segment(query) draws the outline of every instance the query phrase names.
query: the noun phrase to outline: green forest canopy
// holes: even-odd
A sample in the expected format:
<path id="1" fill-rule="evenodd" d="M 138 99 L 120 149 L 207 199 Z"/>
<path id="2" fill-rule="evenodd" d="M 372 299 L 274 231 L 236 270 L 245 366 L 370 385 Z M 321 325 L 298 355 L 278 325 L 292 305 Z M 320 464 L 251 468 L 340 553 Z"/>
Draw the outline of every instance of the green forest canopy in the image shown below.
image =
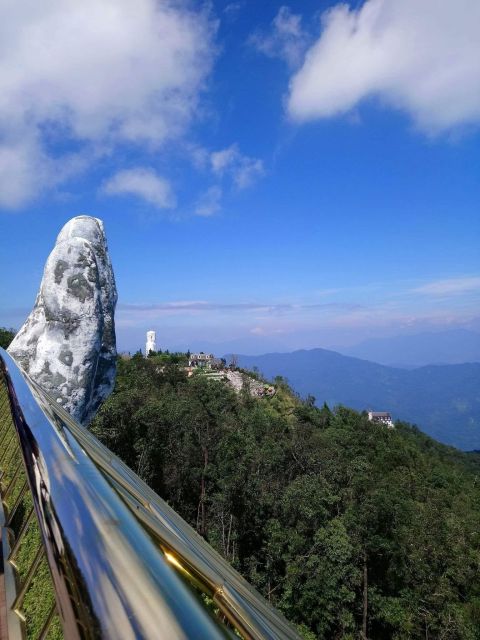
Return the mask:
<path id="1" fill-rule="evenodd" d="M 176 364 L 159 365 L 138 355 L 129 360 L 120 360 L 116 387 L 92 425 L 93 432 L 134 470 L 297 626 L 306 638 L 353 639 L 365 634 L 369 639 L 424 639 L 467 640 L 480 638 L 480 533 L 479 458 L 439 444 L 410 425 L 398 422 L 394 431 L 369 422 L 365 415 L 343 407 L 317 409 L 312 398 L 303 401 L 296 397 L 282 379 L 276 379 L 277 395 L 268 399 L 253 398 L 247 393 L 237 394 L 225 384 L 198 376 L 188 378 Z"/>
<path id="2" fill-rule="evenodd" d="M 0 347 L 7 349 L 9 345 L 13 339 L 16 333 L 16 332 L 13 328 L 8 329 L 4 327 L 0 327 Z"/>

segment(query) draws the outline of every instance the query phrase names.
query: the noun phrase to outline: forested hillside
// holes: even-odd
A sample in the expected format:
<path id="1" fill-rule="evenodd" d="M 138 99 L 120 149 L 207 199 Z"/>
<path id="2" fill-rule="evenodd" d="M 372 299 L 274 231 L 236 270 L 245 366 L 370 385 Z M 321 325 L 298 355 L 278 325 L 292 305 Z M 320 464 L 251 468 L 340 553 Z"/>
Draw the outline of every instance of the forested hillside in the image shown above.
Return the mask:
<path id="1" fill-rule="evenodd" d="M 419 425 L 421 429 L 441 442 L 467 450 L 480 449 L 480 363 L 468 363 L 453 365 L 434 365 L 408 370 L 385 366 L 365 360 L 344 356 L 333 351 L 321 349 L 295 351 L 291 353 L 272 353 L 259 356 L 236 356 L 239 365 L 250 369 L 257 367 L 268 379 L 278 375 L 284 376 L 295 390 L 305 398 L 309 393 L 315 397 L 320 406 L 325 402 L 332 406 L 340 403 L 361 411 L 369 408 L 379 411 L 390 411 L 393 416 Z"/>
<path id="2" fill-rule="evenodd" d="M 441 445 L 404 423 L 391 430 L 368 422 L 365 416 L 346 408 L 316 408 L 311 400 L 301 401 L 278 379 L 276 396 L 266 399 L 253 398 L 246 392 L 239 395 L 221 382 L 207 380 L 201 374 L 188 379 L 176 365 L 166 364 L 162 370 L 151 360 L 136 356 L 130 360 L 120 360 L 116 388 L 93 423 L 92 430 L 164 498 L 309 638 L 354 640 L 363 634 L 370 639 L 472 640 L 480 637 L 480 459 Z"/>

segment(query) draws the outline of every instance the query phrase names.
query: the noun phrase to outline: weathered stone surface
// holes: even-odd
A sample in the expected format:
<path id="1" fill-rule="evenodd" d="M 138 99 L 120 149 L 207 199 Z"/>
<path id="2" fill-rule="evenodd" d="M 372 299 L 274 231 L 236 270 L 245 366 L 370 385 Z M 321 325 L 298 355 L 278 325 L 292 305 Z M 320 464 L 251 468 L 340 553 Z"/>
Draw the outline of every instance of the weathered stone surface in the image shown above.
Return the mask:
<path id="1" fill-rule="evenodd" d="M 116 344 L 114 322 L 114 314 L 117 297 L 115 282 L 102 222 L 94 217 L 80 216 L 71 220 L 64 226 L 46 263 L 40 289 L 33 310 L 11 344 L 8 350 L 24 370 L 47 392 L 54 397 L 82 424 L 88 424 L 102 402 L 110 394 L 114 383 L 116 363 Z"/>

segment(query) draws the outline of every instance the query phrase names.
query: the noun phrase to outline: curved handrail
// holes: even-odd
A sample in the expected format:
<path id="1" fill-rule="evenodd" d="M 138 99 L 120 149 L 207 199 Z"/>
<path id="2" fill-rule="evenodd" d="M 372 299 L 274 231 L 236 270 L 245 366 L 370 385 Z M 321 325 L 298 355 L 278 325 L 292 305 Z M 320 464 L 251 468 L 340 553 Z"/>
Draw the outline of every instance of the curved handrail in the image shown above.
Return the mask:
<path id="1" fill-rule="evenodd" d="M 123 463 L 86 430 L 77 423 L 24 373 L 4 350 L 0 348 L 0 367 L 7 382 L 11 410 L 48 562 L 53 580 L 59 615 L 66 638 L 95 638 L 122 639 L 137 638 L 174 639 L 178 638 L 213 639 L 232 635 L 225 626 L 203 608 L 189 584 L 209 595 L 221 612 L 244 637 L 259 640 L 293 640 L 299 637 L 291 625 L 275 610 L 179 516 Z"/>

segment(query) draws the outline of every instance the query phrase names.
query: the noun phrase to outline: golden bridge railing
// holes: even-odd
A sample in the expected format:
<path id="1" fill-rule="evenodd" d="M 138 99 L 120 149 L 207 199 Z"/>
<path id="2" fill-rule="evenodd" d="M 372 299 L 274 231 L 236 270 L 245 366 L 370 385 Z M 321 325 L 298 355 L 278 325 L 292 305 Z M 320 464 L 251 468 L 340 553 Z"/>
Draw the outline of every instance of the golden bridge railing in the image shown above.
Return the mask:
<path id="1" fill-rule="evenodd" d="M 255 640 L 285 640 L 298 638 L 296 631 L 255 590 L 155 493 L 89 432 L 78 424 L 21 371 L 9 355 L 0 348 L 0 489 L 3 508 L 0 517 L 8 639 L 102 638 L 127 640 L 135 638 L 212 640 L 216 638 L 239 637 Z"/>
<path id="2" fill-rule="evenodd" d="M 29 639 L 58 639 L 63 637 L 59 619 L 56 613 L 54 590 L 44 552 L 37 520 L 34 515 L 32 496 L 29 490 L 25 470 L 12 416 L 5 376 L 0 370 L 0 518 L 3 567 L 5 611 L 4 630 L 8 629 L 8 640 L 17 640 L 25 637 Z"/>

